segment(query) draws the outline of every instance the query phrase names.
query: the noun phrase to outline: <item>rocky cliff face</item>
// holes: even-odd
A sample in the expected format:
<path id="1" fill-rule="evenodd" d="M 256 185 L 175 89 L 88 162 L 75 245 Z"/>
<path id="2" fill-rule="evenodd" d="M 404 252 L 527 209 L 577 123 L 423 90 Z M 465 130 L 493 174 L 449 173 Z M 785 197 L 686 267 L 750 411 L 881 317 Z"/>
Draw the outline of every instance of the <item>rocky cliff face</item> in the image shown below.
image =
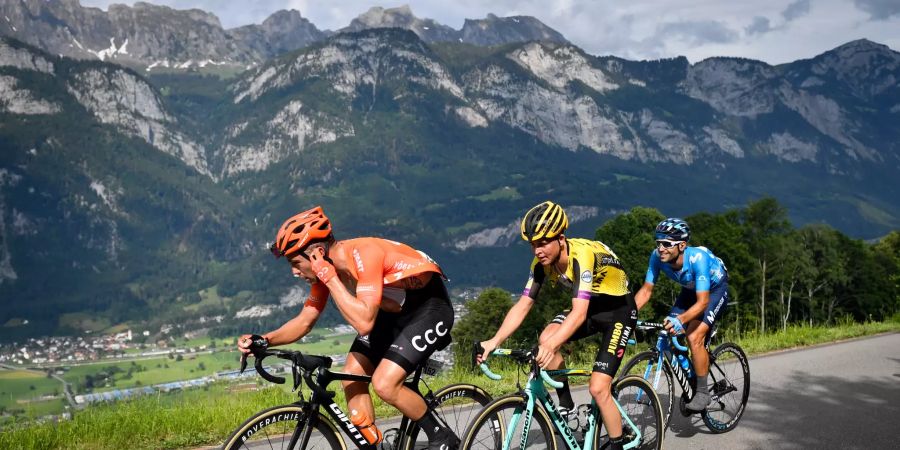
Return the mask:
<path id="1" fill-rule="evenodd" d="M 215 15 L 198 9 L 178 10 L 163 6 L 140 2 L 132 6 L 112 4 L 106 12 L 97 8 L 82 7 L 77 0 L 0 0 L 0 34 L 18 39 L 54 54 L 83 59 L 97 59 L 152 70 L 168 69 L 172 70 L 199 69 L 221 66 L 231 69 L 247 69 L 274 57 L 321 41 L 333 33 L 320 30 L 295 10 L 275 12 L 262 23 L 225 30 Z M 396 8 L 374 7 L 354 19 L 342 32 L 360 31 L 375 28 L 400 28 L 412 31 L 426 42 L 464 42 L 479 45 L 491 45 L 532 40 L 566 41 L 561 35 L 532 17 L 499 18 L 490 14 L 487 19 L 468 22 L 462 30 L 457 30 L 428 19 L 419 19 L 407 5 Z"/>
<path id="2" fill-rule="evenodd" d="M 262 24 L 243 27 L 233 30 L 224 30 L 216 16 L 200 10 L 175 10 L 168 7 L 139 2 L 132 7 L 116 4 L 111 5 L 107 12 L 94 8 L 81 7 L 77 0 L 3 0 L 0 4 L 0 33 L 34 45 L 51 53 L 81 59 L 96 59 L 141 67 L 182 69 L 213 66 L 245 67 L 254 65 L 283 52 L 300 48 L 323 38 L 324 34 L 294 11 L 282 11 L 273 15 Z"/>
<path id="3" fill-rule="evenodd" d="M 439 42 L 458 42 L 482 46 L 489 46 L 532 41 L 539 41 L 563 43 L 568 42 L 561 34 L 534 18 L 527 16 L 499 17 L 493 14 L 488 14 L 487 18 L 478 20 L 466 19 L 463 28 L 459 30 L 438 23 L 431 19 L 421 19 L 416 17 L 408 5 L 395 8 L 374 7 L 353 20 L 349 26 L 337 31 L 342 32 L 353 32 L 376 28 L 401 28 L 414 32 L 419 38 L 428 43 Z"/>
<path id="4" fill-rule="evenodd" d="M 362 91 L 376 91 L 390 80 L 401 80 L 446 93 L 459 101 L 445 107 L 472 127 L 488 127 L 495 123 L 511 126 L 547 144 L 573 150 L 584 149 L 626 160 L 648 162 L 670 162 L 686 165 L 726 156 L 740 159 L 755 154 L 767 154 L 788 162 L 824 162 L 823 152 L 871 162 L 885 162 L 885 156 L 875 150 L 866 135 L 865 120 L 857 108 L 809 80 L 797 81 L 800 62 L 779 69 L 758 61 L 730 58 L 712 58 L 676 71 L 671 85 L 657 81 L 664 77 L 636 64 L 597 59 L 570 45 L 530 42 L 493 56 L 456 75 L 421 42 L 397 32 L 377 31 L 362 34 L 340 35 L 318 49 L 300 54 L 296 59 L 262 67 L 234 86 L 234 103 L 257 100 L 266 93 L 315 79 L 325 80 L 336 94 L 335 100 L 349 105 Z M 868 102 L 872 92 L 897 94 L 897 53 L 885 47 L 854 43 L 819 57 L 811 65 L 813 73 L 831 73 L 829 84 L 840 83 L 861 102 Z M 788 114 L 804 125 L 787 128 L 772 122 L 772 118 Z M 263 169 L 268 165 L 258 153 L 254 164 L 229 163 L 228 166 Z M 660 104 L 674 102 L 684 105 L 686 114 L 675 116 Z M 352 135 L 345 126 L 342 133 L 332 128 L 325 136 Z M 885 114 L 896 114 L 897 105 L 884 105 Z M 854 72 L 869 81 L 850 82 Z M 864 61 L 881 61 L 883 65 L 865 66 Z M 872 81 L 872 71 L 883 74 Z M 896 155 L 889 156 L 892 165 L 897 163 Z M 735 121 L 746 124 L 744 128 L 734 126 Z M 228 159 L 233 160 L 239 153 L 231 152 Z"/>

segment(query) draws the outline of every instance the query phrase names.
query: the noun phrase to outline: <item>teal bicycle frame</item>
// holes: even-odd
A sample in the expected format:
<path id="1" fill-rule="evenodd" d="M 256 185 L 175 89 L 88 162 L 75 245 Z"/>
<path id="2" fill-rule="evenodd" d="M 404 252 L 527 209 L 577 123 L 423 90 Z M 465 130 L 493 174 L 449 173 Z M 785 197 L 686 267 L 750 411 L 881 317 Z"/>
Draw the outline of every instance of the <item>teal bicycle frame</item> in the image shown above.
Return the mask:
<path id="1" fill-rule="evenodd" d="M 522 360 L 528 358 L 533 366 L 523 391 L 526 398 L 526 407 L 524 411 L 516 411 L 510 420 L 507 430 L 515 430 L 520 421 L 524 420 L 523 432 L 520 438 L 520 448 L 524 449 L 527 443 L 529 426 L 534 414 L 534 409 L 538 403 L 545 409 L 558 433 L 562 436 L 570 450 L 590 450 L 594 448 L 594 438 L 597 433 L 599 410 L 594 399 L 592 397 L 588 419 L 588 425 L 585 435 L 584 443 L 580 446 L 566 421 L 559 413 L 549 393 L 544 387 L 544 383 L 554 388 L 561 388 L 564 384 L 556 381 L 551 377 L 560 375 L 567 376 L 590 376 L 592 372 L 582 369 L 562 369 L 545 371 L 539 367 L 530 352 L 520 350 L 502 349 L 496 349 L 490 354 L 500 356 L 510 356 Z M 638 446 L 642 439 L 641 432 L 627 415 L 617 400 L 613 397 L 614 402 L 622 417 L 624 430 L 626 424 L 634 433 L 634 439 L 622 446 L 625 450 Z M 488 377 L 494 380 L 501 380 L 501 376 L 492 372 L 484 362 L 479 367 Z M 514 438 L 513 433 L 508 432 L 502 450 L 509 450 Z M 540 373 L 540 380 L 535 374 Z"/>

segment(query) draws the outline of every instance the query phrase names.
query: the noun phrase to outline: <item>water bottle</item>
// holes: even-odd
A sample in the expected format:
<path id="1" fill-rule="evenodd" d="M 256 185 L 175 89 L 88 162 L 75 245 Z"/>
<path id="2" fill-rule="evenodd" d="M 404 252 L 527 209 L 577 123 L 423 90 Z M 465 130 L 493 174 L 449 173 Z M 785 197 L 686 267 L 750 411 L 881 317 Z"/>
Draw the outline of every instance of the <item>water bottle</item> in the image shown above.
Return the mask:
<path id="1" fill-rule="evenodd" d="M 691 370 L 689 362 L 687 357 L 683 354 L 680 353 L 676 355 L 678 359 L 682 368 L 687 376 L 690 377 L 691 375 Z"/>
<path id="2" fill-rule="evenodd" d="M 360 412 L 355 409 L 351 411 L 351 421 L 357 428 L 361 434 L 370 444 L 377 445 L 382 441 L 382 434 L 373 421 L 365 412 Z"/>

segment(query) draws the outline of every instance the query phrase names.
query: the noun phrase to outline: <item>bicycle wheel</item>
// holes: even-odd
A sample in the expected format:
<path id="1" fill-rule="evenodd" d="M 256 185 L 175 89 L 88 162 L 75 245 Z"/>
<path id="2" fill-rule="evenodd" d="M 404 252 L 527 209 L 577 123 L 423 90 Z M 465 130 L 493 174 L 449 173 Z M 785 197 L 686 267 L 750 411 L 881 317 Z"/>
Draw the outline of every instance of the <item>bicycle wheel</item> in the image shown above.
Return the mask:
<path id="1" fill-rule="evenodd" d="M 435 411 L 440 418 L 444 420 L 457 437 L 461 437 L 473 417 L 486 405 L 492 400 L 491 395 L 479 387 L 471 384 L 454 384 L 443 387 L 434 394 L 436 404 Z M 428 436 L 413 422 L 405 443 L 398 448 L 405 450 L 415 450 L 428 449 Z"/>
<path id="2" fill-rule="evenodd" d="M 271 408 L 260 412 L 248 419 L 231 434 L 221 449 L 226 450 L 232 450 L 257 448 L 287 450 L 292 434 L 301 420 L 305 420 L 302 407 L 298 405 L 285 405 Z M 312 430 L 306 449 L 323 449 L 346 450 L 345 442 L 332 422 L 316 410 L 318 418 Z"/>
<path id="3" fill-rule="evenodd" d="M 631 448 L 642 450 L 658 450 L 662 448 L 665 432 L 662 406 L 658 397 L 650 383 L 641 376 L 635 375 L 629 375 L 615 380 L 611 388 L 612 392 L 624 413 L 623 422 L 623 433 L 625 445 L 639 438 L 637 445 Z M 594 449 L 605 448 L 608 442 L 608 436 L 600 432 L 600 421 L 595 429 L 594 444 Z"/>
<path id="4" fill-rule="evenodd" d="M 532 421 L 526 421 L 524 415 L 527 404 L 527 400 L 523 394 L 514 394 L 494 400 L 479 412 L 464 434 L 461 445 L 459 450 L 522 450 L 526 448 L 538 450 L 557 450 L 557 443 L 550 419 L 542 407 L 535 406 Z M 522 435 L 527 431 L 527 436 Z M 505 443 L 509 440 L 508 447 Z"/>
<path id="5" fill-rule="evenodd" d="M 750 371 L 747 357 L 740 347 L 732 343 L 724 343 L 710 353 L 710 387 L 712 399 L 710 405 L 700 415 L 708 428 L 714 433 L 723 433 L 729 431 L 735 427 L 743 415 L 749 395 L 750 385 Z"/>
<path id="6" fill-rule="evenodd" d="M 675 394 L 673 376 L 667 365 L 659 359 L 659 353 L 652 350 L 649 350 L 639 353 L 630 359 L 620 371 L 622 377 L 633 374 L 641 376 L 651 384 L 656 392 L 662 406 L 664 423 L 667 428 L 673 411 L 676 398 Z"/>

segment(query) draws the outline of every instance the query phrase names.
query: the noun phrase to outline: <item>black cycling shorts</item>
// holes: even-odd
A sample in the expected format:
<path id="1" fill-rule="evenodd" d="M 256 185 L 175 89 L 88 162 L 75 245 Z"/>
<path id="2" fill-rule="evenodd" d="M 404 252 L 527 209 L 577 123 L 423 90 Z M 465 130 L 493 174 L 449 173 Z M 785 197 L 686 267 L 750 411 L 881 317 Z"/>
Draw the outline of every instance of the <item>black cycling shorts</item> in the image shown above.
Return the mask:
<path id="1" fill-rule="evenodd" d="M 595 294 L 590 297 L 587 316 L 583 324 L 574 332 L 568 341 L 574 341 L 597 334 L 601 334 L 600 344 L 593 367 L 593 372 L 600 372 L 611 376 L 615 375 L 621 363 L 629 337 L 635 328 L 637 319 L 637 308 L 631 293 L 621 296 L 616 296 L 601 294 Z M 554 318 L 550 323 L 561 324 L 571 310 L 566 310 Z"/>
<path id="2" fill-rule="evenodd" d="M 450 331 L 454 323 L 454 312 L 442 279 L 439 275 L 435 274 L 426 286 L 420 289 L 406 291 L 406 299 L 400 312 L 393 313 L 379 310 L 371 333 L 367 336 L 358 336 L 351 345 L 350 352 L 355 352 L 364 356 L 376 367 L 384 358 L 396 363 L 409 373 L 434 353 L 447 347 L 451 341 Z"/>

